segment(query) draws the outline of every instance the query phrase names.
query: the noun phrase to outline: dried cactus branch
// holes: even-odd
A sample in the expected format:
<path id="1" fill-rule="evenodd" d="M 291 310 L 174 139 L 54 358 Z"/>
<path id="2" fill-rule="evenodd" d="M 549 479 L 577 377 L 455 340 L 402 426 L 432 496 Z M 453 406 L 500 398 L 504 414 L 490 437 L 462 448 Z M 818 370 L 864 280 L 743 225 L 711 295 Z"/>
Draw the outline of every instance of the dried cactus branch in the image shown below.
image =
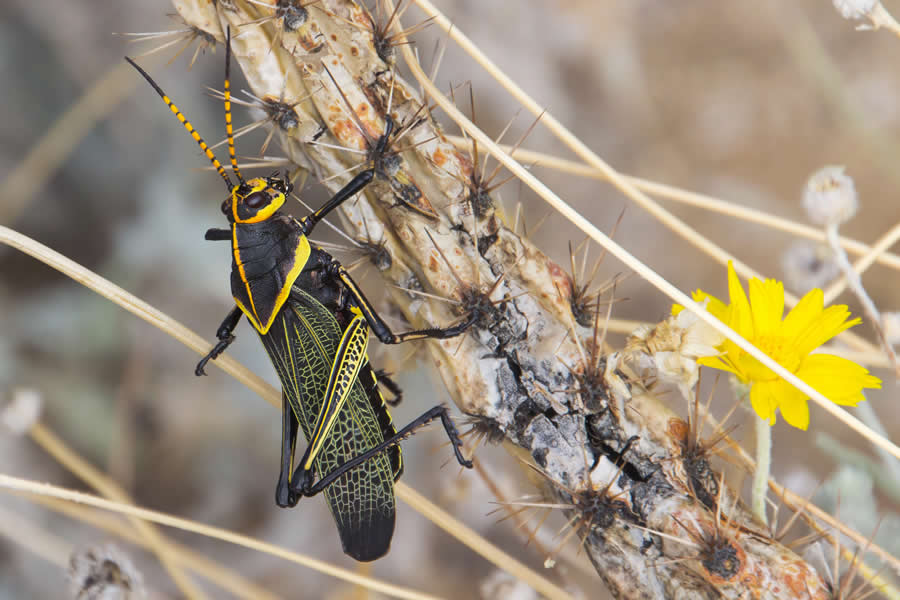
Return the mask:
<path id="1" fill-rule="evenodd" d="M 628 381 L 621 354 L 601 354 L 595 328 L 577 324 L 570 307 L 575 291 L 571 277 L 527 239 L 511 231 L 491 203 L 481 200 L 473 211 L 471 180 L 476 166 L 443 135 L 414 89 L 393 68 L 392 46 L 377 38 L 386 34 L 359 5 L 343 0 L 323 0 L 307 7 L 281 0 L 268 9 L 256 1 L 210 2 L 175 0 L 176 9 L 188 23 L 223 40 L 222 27 L 234 30 L 233 51 L 257 97 L 292 107 L 295 119 L 276 121 L 282 146 L 293 163 L 314 174 L 333 192 L 353 176 L 355 167 L 374 161 L 379 173 L 374 184 L 342 210 L 346 229 L 357 239 L 377 240 L 390 259 L 379 264 L 394 303 L 413 326 L 445 325 L 474 310 L 478 322 L 463 339 L 429 342 L 428 350 L 460 410 L 529 453 L 547 481 L 543 491 L 552 502 L 565 505 L 599 575 L 618 598 L 744 598 L 827 598 L 826 586 L 810 565 L 771 538 L 708 468 L 685 454 L 685 424 L 635 379 Z M 374 156 L 371 142 L 383 134 L 388 115 L 396 125 L 388 153 Z"/>

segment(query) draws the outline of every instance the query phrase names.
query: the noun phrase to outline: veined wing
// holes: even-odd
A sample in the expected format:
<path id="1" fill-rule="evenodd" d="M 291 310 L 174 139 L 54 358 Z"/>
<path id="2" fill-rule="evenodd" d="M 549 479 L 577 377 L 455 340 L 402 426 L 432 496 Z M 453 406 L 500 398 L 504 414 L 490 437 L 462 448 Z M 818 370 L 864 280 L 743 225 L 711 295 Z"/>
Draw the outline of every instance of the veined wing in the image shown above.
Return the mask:
<path id="1" fill-rule="evenodd" d="M 333 314 L 305 291 L 294 287 L 290 298 L 276 319 L 267 335 L 261 337 L 279 376 L 299 424 L 308 440 L 318 415 L 324 404 L 327 381 L 342 332 Z M 393 487 L 392 450 L 378 455 L 364 465 L 345 473 L 323 491 L 339 530 L 345 552 L 358 560 L 373 560 L 387 552 L 393 532 L 395 516 Z M 355 381 L 342 409 L 337 415 L 332 428 L 327 434 L 314 464 L 317 476 L 322 477 L 352 458 L 365 452 L 383 441 L 382 425 L 360 381 Z"/>

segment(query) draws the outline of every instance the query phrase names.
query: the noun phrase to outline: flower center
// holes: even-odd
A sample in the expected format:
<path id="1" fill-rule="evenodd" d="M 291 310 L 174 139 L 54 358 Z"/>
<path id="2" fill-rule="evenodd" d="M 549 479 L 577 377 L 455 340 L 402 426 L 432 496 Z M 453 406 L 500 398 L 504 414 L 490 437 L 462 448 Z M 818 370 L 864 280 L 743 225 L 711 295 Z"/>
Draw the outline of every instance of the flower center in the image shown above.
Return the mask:
<path id="1" fill-rule="evenodd" d="M 792 340 L 780 335 L 763 335 L 754 337 L 749 340 L 763 352 L 779 363 L 790 372 L 796 372 L 800 365 L 802 357 L 793 346 Z M 773 371 L 748 354 L 742 352 L 741 361 L 741 366 L 750 380 L 773 380 L 779 378 Z"/>

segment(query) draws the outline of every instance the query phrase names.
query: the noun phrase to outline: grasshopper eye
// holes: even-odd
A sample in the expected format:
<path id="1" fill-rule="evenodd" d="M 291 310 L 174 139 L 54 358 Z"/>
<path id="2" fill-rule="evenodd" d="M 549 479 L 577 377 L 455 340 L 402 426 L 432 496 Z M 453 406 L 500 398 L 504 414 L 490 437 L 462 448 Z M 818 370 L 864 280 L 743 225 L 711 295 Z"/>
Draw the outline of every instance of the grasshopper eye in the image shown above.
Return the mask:
<path id="1" fill-rule="evenodd" d="M 262 191 L 258 191 L 247 196 L 244 200 L 244 204 L 251 209 L 260 209 L 270 202 L 269 196 Z"/>

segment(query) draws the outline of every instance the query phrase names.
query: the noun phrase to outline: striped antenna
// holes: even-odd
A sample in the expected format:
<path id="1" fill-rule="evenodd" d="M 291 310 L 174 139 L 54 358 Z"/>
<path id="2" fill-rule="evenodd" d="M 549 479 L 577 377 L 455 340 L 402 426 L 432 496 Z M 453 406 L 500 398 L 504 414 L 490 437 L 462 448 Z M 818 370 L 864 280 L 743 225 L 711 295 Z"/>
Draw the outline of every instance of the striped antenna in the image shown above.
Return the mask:
<path id="1" fill-rule="evenodd" d="M 235 150 L 231 111 L 230 74 L 231 50 L 230 42 L 231 38 L 230 25 L 227 29 L 226 46 L 226 67 L 224 85 L 224 98 L 225 116 L 229 155 L 232 168 L 239 182 L 243 185 L 244 181 L 238 167 Z"/>
<path id="2" fill-rule="evenodd" d="M 226 171 L 213 152 L 197 132 L 192 125 L 152 78 L 149 74 L 145 71 L 130 58 L 125 56 L 125 60 L 139 72 L 151 85 L 188 132 L 204 152 L 225 182 L 230 193 L 234 186 Z M 229 102 L 226 99 L 226 108 Z M 227 79 L 226 81 L 226 94 L 227 92 Z"/>

